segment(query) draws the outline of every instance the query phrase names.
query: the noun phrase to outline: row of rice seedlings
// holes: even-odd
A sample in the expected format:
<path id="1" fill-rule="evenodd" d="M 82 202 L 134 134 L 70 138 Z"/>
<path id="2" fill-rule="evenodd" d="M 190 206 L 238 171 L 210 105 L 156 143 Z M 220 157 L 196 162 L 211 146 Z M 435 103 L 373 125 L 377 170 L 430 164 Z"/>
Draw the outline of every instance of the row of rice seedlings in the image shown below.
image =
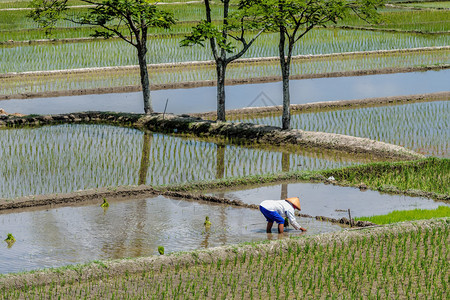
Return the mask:
<path id="1" fill-rule="evenodd" d="M 395 68 L 429 66 L 449 63 L 450 50 L 446 50 L 415 52 L 411 53 L 378 54 L 349 56 L 332 58 L 323 58 L 304 60 L 294 60 L 291 67 L 291 75 L 297 75 L 379 69 L 384 68 Z M 1 79 L 0 95 L 12 95 L 24 93 L 35 93 L 53 91 L 60 91 L 84 89 L 92 89 L 106 87 L 117 87 L 141 84 L 138 70 L 131 71 L 110 71 L 91 73 L 48 76 L 29 76 L 18 79 L 13 77 Z M 216 80 L 216 71 L 214 66 L 186 66 L 182 68 L 149 69 L 150 77 L 152 84 L 161 84 L 212 80 Z M 254 78 L 280 76 L 279 63 L 275 62 L 254 62 L 242 64 L 231 64 L 228 68 L 227 79 L 249 79 L 250 73 Z"/>
<path id="2" fill-rule="evenodd" d="M 94 41 L 76 43 L 33 45 L 0 48 L 0 72 L 16 72 L 42 70 L 51 70 L 125 65 L 137 65 L 137 55 L 132 47 L 118 40 L 96 40 Z M 299 41 L 294 50 L 294 54 L 320 54 L 341 52 L 412 48 L 447 45 L 450 37 L 444 36 L 423 36 L 408 34 L 400 34 L 332 29 L 316 29 Z M 151 38 L 148 45 L 149 49 L 147 58 L 149 63 L 156 63 L 211 60 L 211 53 L 208 46 L 203 47 L 180 47 L 179 43 L 182 37 L 167 37 L 163 38 Z M 244 57 L 260 57 L 277 56 L 277 51 L 278 34 L 269 33 L 261 36 L 249 50 Z"/>
<path id="3" fill-rule="evenodd" d="M 362 220 L 369 221 L 376 224 L 389 224 L 407 221 L 427 219 L 438 218 L 450 217 L 450 206 L 440 206 L 435 209 L 416 209 L 412 210 L 400 211 L 396 210 L 388 214 L 384 215 L 380 215 L 364 217 L 358 217 L 354 220 Z"/>
<path id="4" fill-rule="evenodd" d="M 186 139 L 158 134 L 153 134 L 145 151 L 144 143 L 145 138 L 143 133 L 137 130 L 107 126 L 87 125 L 64 125 L 30 129 L 0 130 L 0 157 L 9 163 L 0 167 L 3 176 L 0 180 L 0 198 L 10 198 L 29 195 L 70 192 L 92 188 L 125 185 L 134 185 L 139 183 L 141 174 L 146 174 L 144 183 L 155 185 L 172 184 L 190 181 L 211 180 L 218 178 L 277 173 L 283 171 L 281 162 L 283 158 L 283 153 L 269 150 L 247 148 L 236 146 L 218 146 L 213 143 Z M 289 170 L 312 170 L 333 168 L 355 163 L 347 158 L 325 156 L 319 153 L 310 153 L 304 152 L 299 154 L 289 154 Z M 143 168 L 143 153 L 148 156 L 148 165 Z"/>
<path id="5" fill-rule="evenodd" d="M 409 7 L 428 8 L 448 9 L 450 9 L 450 1 L 445 1 L 427 2 L 429 1 L 422 2 L 416 1 L 418 2 L 401 4 L 401 6 Z"/>
<path id="6" fill-rule="evenodd" d="M 0 20 L 3 20 L 0 24 L 0 31 L 14 31 L 28 29 L 38 29 L 39 25 L 30 18 L 28 17 L 29 11 L 25 10 L 17 11 L 0 11 Z M 172 12 L 178 22 L 197 21 L 204 19 L 204 4 L 193 4 L 185 5 L 179 4 L 181 5 L 168 5 L 160 7 L 162 9 L 169 12 Z M 54 27 L 61 28 L 81 28 L 84 27 L 80 25 L 67 20 L 59 20 Z M 222 14 L 223 16 L 223 9 L 220 5 L 216 7 L 213 7 L 212 16 L 213 19 L 219 19 Z M 81 15 L 87 12 L 88 8 L 75 8 L 70 10 L 70 14 L 76 15 Z M 45 38 L 45 33 L 42 29 L 42 34 L 41 38 Z M 189 29 L 191 26 L 187 26 Z M 24 32 L 25 36 L 26 32 Z"/>
<path id="7" fill-rule="evenodd" d="M 36 29 L 29 29 L 10 31 L 0 31 L 0 42 L 15 41 L 32 41 L 45 39 L 64 39 L 85 38 L 89 38 L 95 31 L 95 27 L 83 26 L 85 27 L 59 28 L 52 30 L 50 35 L 46 35 L 44 30 Z M 181 35 L 189 33 L 191 31 L 191 27 L 195 25 L 195 23 L 189 23 L 187 24 L 179 23 L 174 25 L 169 29 L 149 28 L 148 33 L 150 35 Z M 125 27 L 121 27 L 124 34 L 128 34 Z M 38 41 L 34 43 L 39 43 Z"/>
<path id="8" fill-rule="evenodd" d="M 449 157 L 450 142 L 449 121 L 450 101 L 438 101 L 436 102 L 425 102 L 391 106 L 370 107 L 344 110 L 337 110 L 295 114 L 291 118 L 291 127 L 304 130 L 336 133 L 373 139 L 406 147 L 422 154 L 434 156 Z M 239 117 L 235 120 L 281 127 L 281 117 L 278 113 L 271 116 L 261 118 L 255 117 L 251 118 Z"/>
<path id="9" fill-rule="evenodd" d="M 326 240 L 319 242 L 315 239 L 308 240 L 301 244 L 289 243 L 286 249 L 281 249 L 272 255 L 263 255 L 249 247 L 243 252 L 231 251 L 207 263 L 191 259 L 194 263 L 180 264 L 170 267 L 161 266 L 160 270 L 152 270 L 118 276 L 111 276 L 106 272 L 98 279 L 77 280 L 42 286 L 27 286 L 24 290 L 4 285 L 0 292 L 5 299 L 18 299 L 22 297 L 41 298 L 73 298 L 166 299 L 290 299 L 334 298 L 337 294 L 340 298 L 397 299 L 402 298 L 448 299 L 449 265 L 448 257 L 450 248 L 448 241 L 450 230 L 446 221 L 441 221 L 438 225 L 410 230 L 397 229 L 381 234 L 348 237 L 344 240 Z"/>
<path id="10" fill-rule="evenodd" d="M 373 27 L 385 29 L 414 30 L 424 32 L 442 32 L 450 30 L 450 10 L 446 11 L 446 10 L 397 10 L 393 11 L 385 12 L 381 14 L 382 22 L 378 24 L 368 24 L 362 20 L 353 15 L 351 15 L 343 21 L 342 25 Z"/>
<path id="11" fill-rule="evenodd" d="M 0 0 L 0 9 L 7 8 L 27 8 L 31 2 L 31 0 Z M 87 5 L 85 2 L 77 0 L 71 0 L 67 1 L 67 6 L 72 6 Z M 172 0 L 167 0 L 170 1 Z"/>
<path id="12" fill-rule="evenodd" d="M 423 160 L 395 163 L 373 163 L 362 166 L 355 166 L 338 170 L 322 171 L 323 176 L 333 176 L 340 181 L 346 181 L 356 185 L 362 182 L 371 188 L 386 191 L 398 189 L 404 191 L 409 190 L 424 191 L 444 195 L 450 195 L 450 187 L 448 183 L 450 180 L 450 159 L 440 158 L 428 158 Z"/>

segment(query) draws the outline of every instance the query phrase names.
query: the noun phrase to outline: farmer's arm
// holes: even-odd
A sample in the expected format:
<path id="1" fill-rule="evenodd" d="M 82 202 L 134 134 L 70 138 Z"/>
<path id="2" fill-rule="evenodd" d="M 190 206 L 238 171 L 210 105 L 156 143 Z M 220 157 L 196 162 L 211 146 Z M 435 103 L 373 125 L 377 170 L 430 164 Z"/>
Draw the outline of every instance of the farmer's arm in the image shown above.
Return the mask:
<path id="1" fill-rule="evenodd" d="M 286 214 L 288 218 L 290 223 L 295 229 L 299 230 L 306 231 L 306 229 L 300 226 L 297 222 L 293 211 L 286 211 Z"/>

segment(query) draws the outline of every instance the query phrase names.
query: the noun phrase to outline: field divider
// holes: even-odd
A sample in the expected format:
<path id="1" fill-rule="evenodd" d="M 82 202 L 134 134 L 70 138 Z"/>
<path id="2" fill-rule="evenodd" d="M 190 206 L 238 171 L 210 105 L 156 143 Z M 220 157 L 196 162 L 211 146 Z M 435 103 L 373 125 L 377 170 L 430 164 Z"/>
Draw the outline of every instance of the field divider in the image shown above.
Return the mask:
<path id="1" fill-rule="evenodd" d="M 372 55 L 386 54 L 403 53 L 410 53 L 431 51 L 448 50 L 450 49 L 450 44 L 449 46 L 445 46 L 399 49 L 383 50 L 363 51 L 345 52 L 325 54 L 319 54 L 297 55 L 292 57 L 293 61 L 318 59 Z M 29 76 L 46 76 L 55 75 L 80 74 L 98 72 L 124 71 L 129 70 L 139 70 L 139 65 L 128 65 L 126 66 L 103 67 L 83 68 L 58 70 L 36 71 L 15 72 L 1 73 L 0 78 L 24 77 Z M 152 64 L 148 64 L 148 70 L 168 69 L 207 66 L 214 66 L 216 61 L 210 60 L 204 61 L 194 61 Z M 245 64 L 248 63 L 273 62 L 278 62 L 280 58 L 275 56 L 273 57 L 265 57 L 245 58 L 237 59 L 229 65 Z"/>
<path id="2" fill-rule="evenodd" d="M 346 135 L 321 132 L 304 131 L 299 129 L 283 130 L 279 127 L 245 123 L 217 122 L 187 115 L 179 115 L 156 113 L 147 115 L 105 112 L 81 112 L 58 115 L 33 115 L 20 117 L 14 116 L 6 116 L 0 117 L 0 127 L 8 128 L 20 126 L 37 126 L 67 123 L 101 123 L 134 127 L 138 129 L 169 134 L 197 136 L 201 138 L 214 137 L 242 146 L 249 145 L 263 145 L 290 146 L 313 150 L 329 150 L 354 155 L 370 155 L 374 158 L 389 160 L 413 160 L 426 157 L 425 156 L 403 147 L 366 138 L 355 137 Z"/>

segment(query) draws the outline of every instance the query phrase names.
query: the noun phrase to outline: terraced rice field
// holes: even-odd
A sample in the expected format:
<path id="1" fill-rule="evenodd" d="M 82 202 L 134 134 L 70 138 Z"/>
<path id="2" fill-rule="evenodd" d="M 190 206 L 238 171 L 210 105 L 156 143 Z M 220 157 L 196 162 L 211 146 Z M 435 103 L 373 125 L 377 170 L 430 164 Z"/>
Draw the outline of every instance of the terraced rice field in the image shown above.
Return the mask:
<path id="1" fill-rule="evenodd" d="M 449 101 L 436 101 L 401 105 L 327 111 L 297 114 L 292 116 L 291 122 L 292 128 L 310 131 L 318 131 L 336 133 L 367 138 L 403 146 L 407 148 L 426 155 L 445 157 L 450 157 L 449 133 L 450 107 Z M 242 117 L 235 121 L 240 121 L 277 126 L 281 126 L 281 115 L 272 115 L 274 116 L 260 118 L 256 117 L 250 118 Z"/>
<path id="2" fill-rule="evenodd" d="M 261 174 L 278 173 L 284 168 L 288 170 L 317 170 L 360 163 L 360 161 L 338 156 L 330 156 L 315 152 L 282 153 L 279 149 L 255 149 L 215 143 L 151 133 L 146 134 L 137 130 L 110 126 L 90 125 L 63 125 L 30 129 L 22 129 L 0 130 L 0 156 L 8 162 L 0 168 L 3 175 L 0 181 L 0 198 L 12 198 L 20 196 L 70 192 L 92 188 L 102 187 L 143 184 L 159 185 Z M 287 161 L 288 165 L 282 166 L 281 161 Z"/>
<path id="3" fill-rule="evenodd" d="M 137 65 L 137 56 L 134 48 L 120 40 L 115 39 L 111 40 L 98 40 L 86 42 L 15 46 L 11 47 L 0 47 L 0 54 L 1 60 L 0 73 L 51 70 L 58 70 L 78 68 Z M 449 44 L 450 36 L 427 36 L 360 31 L 348 31 L 336 29 L 318 29 L 311 32 L 297 44 L 294 50 L 294 55 L 307 54 L 321 54 L 360 51 L 366 51 L 388 49 L 399 49 L 438 46 L 445 46 Z M 208 46 L 203 47 L 178 47 L 182 37 L 149 38 L 147 61 L 151 63 L 160 63 L 211 60 L 212 56 Z M 278 35 L 268 33 L 260 37 L 243 57 L 268 57 L 277 56 L 277 41 Z"/>
<path id="4" fill-rule="evenodd" d="M 450 64 L 450 47 L 438 50 L 432 50 L 383 54 L 377 53 L 371 53 L 330 58 L 322 57 L 300 58 L 294 60 L 291 69 L 292 76 L 336 72 L 340 72 L 394 68 L 417 67 Z M 18 77 L 14 76 L 1 79 L 0 94 L 5 95 L 14 95 L 24 93 L 37 93 L 53 91 L 60 91 L 103 88 L 127 86 L 140 84 L 139 69 L 131 70 L 107 70 L 82 73 L 56 74 L 43 76 L 38 74 Z M 216 71 L 213 65 L 182 65 L 165 68 L 149 67 L 151 84 L 176 84 L 182 82 L 189 82 L 211 80 L 216 80 Z M 232 64 L 228 67 L 227 79 L 235 79 L 248 80 L 250 73 L 252 78 L 269 77 L 280 77 L 280 67 L 278 61 L 268 62 L 255 62 Z"/>

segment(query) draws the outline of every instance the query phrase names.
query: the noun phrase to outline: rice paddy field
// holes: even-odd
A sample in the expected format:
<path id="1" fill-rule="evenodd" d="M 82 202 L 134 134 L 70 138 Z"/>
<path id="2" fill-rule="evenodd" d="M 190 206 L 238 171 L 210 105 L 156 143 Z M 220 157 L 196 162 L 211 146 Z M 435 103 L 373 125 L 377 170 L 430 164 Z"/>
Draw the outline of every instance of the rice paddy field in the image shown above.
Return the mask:
<path id="1" fill-rule="evenodd" d="M 332 59 L 324 57 L 313 57 L 309 59 L 299 58 L 294 60 L 291 69 L 292 76 L 301 75 L 381 69 L 386 68 L 400 68 L 445 65 L 450 65 L 450 48 L 418 51 L 382 54 L 374 53 L 337 57 Z M 41 74 L 5 77 L 1 79 L 0 95 L 15 95 L 23 93 L 40 93 L 45 92 L 105 88 L 138 85 L 140 81 L 138 69 L 131 70 L 127 69 L 113 69 L 109 70 L 101 70 L 82 73 L 50 74 L 45 76 Z M 155 66 L 149 68 L 151 84 L 176 84 L 182 82 L 195 82 L 215 79 L 216 71 L 214 65 L 182 65 L 163 68 Z M 271 77 L 279 77 L 280 69 L 278 62 L 260 62 L 255 61 L 243 63 L 232 64 L 228 67 L 227 78 L 236 80 L 248 79 L 248 75 L 252 73 L 252 78 Z"/>
<path id="2" fill-rule="evenodd" d="M 321 213 L 341 217 L 345 209 L 354 208 L 356 217 L 367 219 L 375 213 L 374 222 L 395 224 L 359 230 L 306 217 L 298 218 L 308 229 L 307 234 L 289 229 L 285 235 L 265 234 L 265 220 L 257 210 L 155 196 L 147 199 L 112 199 L 110 208 L 101 208 L 96 201 L 68 206 L 26 209 L 0 212 L 0 237 L 15 236 L 14 241 L 3 240 L 0 247 L 0 299 L 108 298 L 201 299 L 354 299 L 448 299 L 449 265 L 449 108 L 448 99 L 443 101 L 333 110 L 326 109 L 292 115 L 292 128 L 357 136 L 399 145 L 426 155 L 427 159 L 410 162 L 374 162 L 373 157 L 302 149 L 231 144 L 213 139 L 201 139 L 141 131 L 130 128 L 94 124 L 2 129 L 0 135 L 0 200 L 4 202 L 31 195 L 63 194 L 89 189 L 146 184 L 168 190 L 210 194 L 253 204 L 267 197 L 278 199 L 299 195 L 305 198 L 304 213 Z M 50 37 L 27 17 L 29 1 L 0 0 L 0 96 L 134 86 L 140 84 L 137 69 L 90 70 L 86 68 L 137 66 L 136 50 L 119 39 L 91 39 L 92 27 L 83 27 L 61 20 Z M 366 24 L 351 14 L 336 27 L 314 29 L 294 46 L 294 55 L 315 55 L 354 52 L 350 55 L 298 58 L 293 61 L 291 76 L 394 68 L 447 67 L 450 63 L 450 13 L 447 1 L 403 3 L 392 1 L 397 6 L 382 8 L 380 24 Z M 169 30 L 152 29 L 149 33 L 147 60 L 152 84 L 174 84 L 215 79 L 214 66 L 202 63 L 161 66 L 157 64 L 212 60 L 209 47 L 178 47 L 184 35 L 203 18 L 204 10 L 202 3 L 185 4 L 186 0 L 165 0 L 164 9 L 174 13 L 178 23 Z M 279 76 L 280 70 L 277 61 L 255 61 L 229 65 L 227 79 L 244 80 Z M 265 32 L 243 58 L 277 57 L 277 33 Z M 242 115 L 234 121 L 280 126 L 280 115 Z M 270 177 L 321 178 L 321 183 L 278 182 L 274 185 L 261 187 L 261 182 Z M 222 12 L 219 2 L 213 4 L 213 19 L 217 23 Z M 251 182 L 257 185 L 256 189 L 236 190 L 235 185 Z M 70 12 L 77 14 L 87 10 L 76 6 Z M 80 0 L 70 0 L 70 6 L 84 5 Z M 304 91 L 295 90 L 292 97 L 297 100 Z M 212 221 L 211 229 L 205 226 L 205 215 Z M 58 74 L 38 73 L 56 70 L 67 70 Z M 162 247 L 166 248 L 166 255 L 156 256 Z M 384 194 L 366 189 L 413 196 Z M 403 49 L 396 52 L 361 52 Z M 370 89 L 368 85 L 360 85 L 362 92 Z M 210 190 L 200 190 L 201 185 L 210 186 Z M 58 267 L 40 272 L 36 269 Z M 203 251 L 179 252 L 207 248 Z M 322 182 L 349 186 L 326 185 Z"/>
<path id="3" fill-rule="evenodd" d="M 318 236 L 310 239 L 304 238 L 273 242 L 269 245 L 273 250 L 269 251 L 260 244 L 253 244 L 232 249 L 225 255 L 220 253 L 205 254 L 210 257 L 207 264 L 195 259 L 203 254 L 193 252 L 191 257 L 172 258 L 175 265 L 156 267 L 152 269 L 114 277 L 105 272 L 97 278 L 80 281 L 74 279 L 42 286 L 27 286 L 21 289 L 5 286 L 0 290 L 4 299 L 18 299 L 22 297 L 55 298 L 59 297 L 80 298 L 143 298 L 180 299 L 266 299 L 271 298 L 286 299 L 345 298 L 411 298 L 448 299 L 449 263 L 449 227 L 448 218 L 444 220 L 403 225 L 391 226 L 390 230 L 370 231 Z M 81 267 L 73 269 L 78 272 L 89 267 Z M 185 265 L 185 259 L 192 262 Z M 110 265 L 102 263 L 105 269 Z"/>
<path id="4" fill-rule="evenodd" d="M 449 132 L 450 108 L 448 101 L 437 101 L 435 102 L 425 102 L 399 105 L 362 108 L 340 110 L 322 111 L 296 114 L 291 117 L 291 127 L 309 131 L 317 131 L 335 133 L 368 138 L 403 146 L 407 148 L 426 155 L 450 158 Z M 264 117 L 241 117 L 235 120 L 275 126 L 281 126 L 281 115 L 276 114 L 272 116 Z"/>
<path id="5" fill-rule="evenodd" d="M 282 152 L 278 149 L 257 149 L 215 143 L 151 133 L 146 133 L 133 129 L 99 125 L 63 125 L 29 129 L 16 129 L 0 130 L 0 156 L 9 164 L 3 164 L 1 168 L 2 177 L 0 181 L 0 198 L 12 198 L 30 195 L 66 193 L 93 188 L 143 184 L 160 185 L 254 175 L 278 173 L 282 171 L 315 170 L 340 167 L 370 161 L 342 156 L 336 156 L 300 150 L 296 153 Z M 282 166 L 281 160 L 287 161 L 288 165 Z"/>

